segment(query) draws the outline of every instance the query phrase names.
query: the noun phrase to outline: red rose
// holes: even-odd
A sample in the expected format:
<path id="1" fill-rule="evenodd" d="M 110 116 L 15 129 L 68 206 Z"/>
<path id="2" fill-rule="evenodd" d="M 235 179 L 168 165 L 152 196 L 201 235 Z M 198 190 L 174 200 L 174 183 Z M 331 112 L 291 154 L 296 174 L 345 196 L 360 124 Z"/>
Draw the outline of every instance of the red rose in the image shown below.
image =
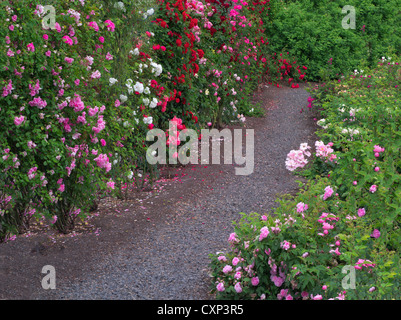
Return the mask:
<path id="1" fill-rule="evenodd" d="M 199 49 L 197 50 L 199 58 L 202 59 L 204 56 L 204 51 L 201 49 Z"/>

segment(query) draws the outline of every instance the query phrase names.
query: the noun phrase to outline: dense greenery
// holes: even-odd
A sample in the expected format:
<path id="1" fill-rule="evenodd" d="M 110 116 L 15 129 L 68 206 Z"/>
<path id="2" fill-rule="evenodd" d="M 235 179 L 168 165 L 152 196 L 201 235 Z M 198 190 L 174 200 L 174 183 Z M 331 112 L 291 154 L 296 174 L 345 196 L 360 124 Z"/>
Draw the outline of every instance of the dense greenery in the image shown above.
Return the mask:
<path id="1" fill-rule="evenodd" d="M 299 63 L 307 66 L 310 72 L 307 80 L 312 81 L 320 80 L 330 69 L 330 74 L 333 78 L 353 70 L 367 66 L 373 67 L 378 59 L 392 51 L 399 54 L 401 50 L 401 36 L 399 32 L 401 28 L 401 0 L 341 0 L 337 1 L 321 0 L 286 1 L 272 0 L 272 11 L 269 23 L 266 27 L 271 50 L 277 52 L 283 50 L 288 51 L 299 59 Z M 349 12 L 342 14 L 342 8 L 347 5 L 354 6 L 356 13 L 356 29 L 344 29 L 341 22 Z"/>

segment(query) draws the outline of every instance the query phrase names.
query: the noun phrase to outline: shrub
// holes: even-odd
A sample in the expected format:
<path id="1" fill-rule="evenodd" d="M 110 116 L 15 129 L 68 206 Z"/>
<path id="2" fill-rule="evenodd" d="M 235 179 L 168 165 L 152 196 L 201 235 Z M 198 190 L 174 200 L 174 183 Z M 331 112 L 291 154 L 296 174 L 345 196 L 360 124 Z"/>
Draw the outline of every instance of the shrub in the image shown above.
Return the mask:
<path id="1" fill-rule="evenodd" d="M 300 152 L 292 151 L 288 156 L 287 167 L 292 170 L 304 167 L 303 175 L 311 179 L 305 188 L 294 197 L 289 196 L 279 200 L 280 205 L 270 217 L 256 214 L 244 215 L 229 238 L 232 247 L 227 254 L 211 254 L 212 263 L 213 288 L 218 298 L 243 299 L 393 299 L 398 297 L 398 288 L 400 281 L 400 203 L 401 199 L 399 173 L 400 144 L 397 139 L 400 119 L 397 104 L 400 98 L 400 91 L 397 82 L 400 63 L 384 57 L 374 70 L 357 71 L 344 79 L 320 85 L 311 91 L 315 106 L 321 106 L 324 119 L 318 122 L 325 128 L 318 132 L 323 141 L 317 141 L 314 162 L 308 167 L 302 153 L 307 155 L 308 147 L 302 144 Z M 344 267 L 354 267 L 356 271 L 355 288 L 344 288 Z"/>
<path id="2" fill-rule="evenodd" d="M 391 1 L 377 0 L 353 1 L 279 1 L 272 7 L 270 21 L 272 22 L 266 25 L 266 31 L 269 36 L 270 48 L 273 52 L 287 51 L 299 59 L 299 63 L 309 67 L 310 81 L 316 81 L 321 79 L 325 70 L 331 69 L 330 77 L 338 78 L 343 74 L 352 71 L 366 61 L 367 66 L 374 67 L 377 60 L 392 50 L 398 54 L 401 50 L 401 40 L 397 31 L 400 27 L 400 12 L 395 9 L 400 7 L 400 0 Z M 342 8 L 347 5 L 352 6 L 356 9 L 356 29 L 342 29 L 342 21 L 346 15 L 342 13 Z"/>

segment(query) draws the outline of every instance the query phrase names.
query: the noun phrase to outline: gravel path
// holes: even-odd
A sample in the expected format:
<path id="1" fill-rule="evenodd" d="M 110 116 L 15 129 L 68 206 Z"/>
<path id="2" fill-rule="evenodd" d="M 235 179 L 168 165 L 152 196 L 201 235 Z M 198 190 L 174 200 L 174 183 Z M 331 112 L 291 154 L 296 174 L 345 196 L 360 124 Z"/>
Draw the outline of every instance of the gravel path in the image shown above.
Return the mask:
<path id="1" fill-rule="evenodd" d="M 159 220 L 154 227 L 138 230 L 127 236 L 127 242 L 111 252 L 103 255 L 96 261 L 89 261 L 79 278 L 67 282 L 53 291 L 40 290 L 33 295 L 33 299 L 174 299 L 180 300 L 193 299 L 214 299 L 209 293 L 210 279 L 207 272 L 209 262 L 208 253 L 228 250 L 228 234 L 233 230 L 232 221 L 239 219 L 239 212 L 249 212 L 268 213 L 276 205 L 275 201 L 277 193 L 292 193 L 297 190 L 296 177 L 286 170 L 284 162 L 288 152 L 293 149 L 297 149 L 302 142 L 313 144 L 313 133 L 316 129 L 310 113 L 300 113 L 300 109 L 306 105 L 309 94 L 303 88 L 297 89 L 269 87 L 264 89 L 259 99 L 265 102 L 267 111 L 265 118 L 254 119 L 251 123 L 255 129 L 255 164 L 254 173 L 248 176 L 235 176 L 233 166 L 221 166 L 213 181 L 207 186 L 196 189 L 188 189 L 181 199 L 169 198 L 168 191 L 163 197 L 165 206 L 158 209 Z M 194 174 L 196 180 L 202 176 Z"/>

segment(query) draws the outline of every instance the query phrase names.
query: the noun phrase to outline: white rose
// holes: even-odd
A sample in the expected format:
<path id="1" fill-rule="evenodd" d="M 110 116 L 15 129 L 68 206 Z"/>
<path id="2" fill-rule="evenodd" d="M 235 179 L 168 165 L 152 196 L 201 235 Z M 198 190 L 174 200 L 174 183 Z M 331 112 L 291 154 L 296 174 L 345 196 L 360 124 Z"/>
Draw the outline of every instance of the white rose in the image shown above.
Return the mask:
<path id="1" fill-rule="evenodd" d="M 148 106 L 150 102 L 151 101 L 147 98 L 144 98 L 142 101 L 145 106 Z"/>
<path id="2" fill-rule="evenodd" d="M 114 78 L 110 78 L 109 80 L 110 86 L 113 85 L 118 82 L 118 80 Z"/>
<path id="3" fill-rule="evenodd" d="M 155 98 L 153 98 L 153 99 L 149 106 L 151 108 L 155 108 L 157 106 L 158 100 Z"/>
<path id="4" fill-rule="evenodd" d="M 140 53 L 138 48 L 134 48 L 136 49 L 130 51 L 131 54 L 135 55 L 139 55 L 139 53 Z"/>
<path id="5" fill-rule="evenodd" d="M 153 117 L 147 116 L 149 117 L 144 117 L 143 122 L 146 124 L 152 124 L 153 120 Z"/>
<path id="6" fill-rule="evenodd" d="M 144 89 L 144 87 L 142 83 L 136 82 L 136 83 L 133 88 L 136 92 L 143 93 Z"/>

